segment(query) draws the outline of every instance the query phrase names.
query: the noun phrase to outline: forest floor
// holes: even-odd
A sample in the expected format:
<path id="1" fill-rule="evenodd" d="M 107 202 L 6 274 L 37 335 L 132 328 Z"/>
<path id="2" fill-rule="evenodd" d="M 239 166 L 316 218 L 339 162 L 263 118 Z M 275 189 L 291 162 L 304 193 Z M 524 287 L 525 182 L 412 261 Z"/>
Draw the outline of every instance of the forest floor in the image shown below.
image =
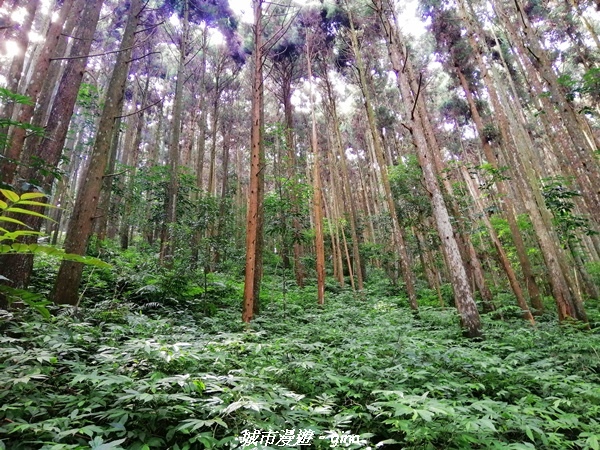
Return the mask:
<path id="1" fill-rule="evenodd" d="M 267 300 L 260 315 L 248 327 L 240 322 L 240 282 L 217 276 L 183 300 L 140 302 L 141 297 L 159 299 L 158 288 L 137 289 L 130 301 L 104 300 L 45 320 L 33 311 L 19 311 L 0 320 L 0 449 L 176 449 L 231 448 L 284 448 L 525 449 L 599 449 L 600 428 L 600 333 L 573 325 L 558 326 L 552 313 L 539 317 L 536 328 L 506 312 L 503 320 L 484 316 L 485 340 L 471 341 L 462 337 L 453 308 L 423 307 L 417 315 L 411 314 L 400 297 L 379 295 L 371 291 L 359 299 L 350 291 L 329 292 L 323 309 L 315 305 L 315 288 L 291 289 L 283 296 L 274 280 L 265 285 Z"/>

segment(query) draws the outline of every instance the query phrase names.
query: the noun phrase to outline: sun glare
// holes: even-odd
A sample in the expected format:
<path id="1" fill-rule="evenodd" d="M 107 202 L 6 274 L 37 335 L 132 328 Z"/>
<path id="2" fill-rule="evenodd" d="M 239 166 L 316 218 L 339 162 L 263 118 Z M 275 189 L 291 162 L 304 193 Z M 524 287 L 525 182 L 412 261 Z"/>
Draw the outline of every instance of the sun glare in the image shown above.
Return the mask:
<path id="1" fill-rule="evenodd" d="M 11 58 L 15 56 L 20 55 L 22 51 L 18 43 L 13 40 L 8 40 L 6 41 L 5 42 L 5 52 L 2 56 L 7 58 Z"/>

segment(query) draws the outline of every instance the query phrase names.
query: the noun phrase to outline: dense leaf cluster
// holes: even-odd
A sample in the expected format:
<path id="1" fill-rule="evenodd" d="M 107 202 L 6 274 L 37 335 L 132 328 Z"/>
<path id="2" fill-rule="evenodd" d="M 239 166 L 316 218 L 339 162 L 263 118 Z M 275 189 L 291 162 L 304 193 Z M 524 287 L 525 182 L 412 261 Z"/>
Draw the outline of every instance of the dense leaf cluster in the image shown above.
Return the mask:
<path id="1" fill-rule="evenodd" d="M 462 338 L 452 309 L 422 308 L 419 318 L 412 316 L 397 297 L 379 297 L 372 291 L 363 301 L 344 291 L 332 297 L 323 309 L 313 305 L 314 288 L 291 290 L 282 303 L 275 281 L 265 283 L 264 312 L 248 329 L 237 320 L 239 291 L 222 289 L 217 308 L 207 317 L 200 297 L 194 302 L 167 302 L 156 296 L 142 308 L 131 302 L 97 302 L 72 315 L 64 314 L 45 322 L 28 312 L 15 312 L 12 318 L 0 323 L 0 447 L 18 450 L 34 448 L 55 449 L 113 448 L 146 449 L 236 448 L 242 429 L 274 430 L 309 429 L 315 432 L 314 448 L 329 448 L 330 441 L 321 438 L 330 432 L 359 434 L 362 442 L 350 448 L 397 444 L 406 449 L 473 449 L 482 448 L 597 449 L 600 430 L 600 366 L 598 334 L 541 320 L 536 330 L 519 323 L 487 320 L 487 340 L 475 343 Z"/>

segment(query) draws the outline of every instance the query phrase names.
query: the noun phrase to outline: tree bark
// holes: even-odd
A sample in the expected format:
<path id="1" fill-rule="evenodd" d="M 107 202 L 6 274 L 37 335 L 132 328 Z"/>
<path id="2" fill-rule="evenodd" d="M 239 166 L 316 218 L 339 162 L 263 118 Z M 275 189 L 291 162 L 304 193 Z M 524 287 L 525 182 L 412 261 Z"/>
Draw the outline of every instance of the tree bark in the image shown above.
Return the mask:
<path id="1" fill-rule="evenodd" d="M 319 305 L 324 305 L 325 279 L 325 256 L 324 245 L 323 222 L 323 212 L 320 169 L 320 159 L 315 108 L 316 108 L 314 100 L 313 91 L 312 60 L 312 54 L 313 50 L 307 38 L 306 49 L 306 53 L 307 69 L 310 89 L 309 93 L 311 108 L 311 146 L 313 154 L 313 204 L 315 235 L 316 262 L 317 284 L 317 300 Z"/>
<path id="2" fill-rule="evenodd" d="M 189 5 L 188 0 L 184 0 L 183 5 L 182 33 L 180 38 L 177 76 L 171 126 L 171 139 L 168 154 L 168 183 L 165 206 L 165 219 L 161 231 L 161 239 L 159 259 L 160 263 L 168 267 L 172 267 L 174 262 L 174 255 L 175 237 L 172 228 L 176 221 L 176 210 L 179 185 L 179 180 L 180 140 L 182 121 L 183 93 L 183 87 L 185 80 L 184 72 L 188 46 L 189 30 Z"/>
<path id="3" fill-rule="evenodd" d="M 251 156 L 250 179 L 248 197 L 247 226 L 246 237 L 246 261 L 242 320 L 247 323 L 252 320 L 255 308 L 255 284 L 258 271 L 256 254 L 259 246 L 259 223 L 262 205 L 260 201 L 261 181 L 262 160 L 263 96 L 263 65 L 262 22 L 262 6 L 263 0 L 253 0 L 254 18 L 254 44 L 252 90 L 251 133 Z"/>
<path id="4" fill-rule="evenodd" d="M 352 192 L 349 180 L 350 174 L 347 162 L 347 157 L 343 148 L 341 135 L 339 127 L 340 123 L 337 112 L 336 102 L 328 75 L 323 79 L 326 90 L 332 122 L 331 126 L 334 132 L 334 147 L 337 149 L 341 172 L 340 177 L 342 181 L 342 196 L 343 204 L 349 206 L 350 218 L 349 222 L 352 241 L 352 254 L 355 268 L 349 267 L 352 278 L 355 273 L 356 277 L 357 288 L 360 293 L 364 290 L 362 271 L 360 270 L 361 264 L 361 260 L 358 235 L 357 230 L 357 216 L 356 205 L 352 198 Z M 329 73 L 325 70 L 325 74 Z"/>
<path id="5" fill-rule="evenodd" d="M 392 226 L 392 235 L 394 247 L 397 252 L 400 264 L 402 274 L 408 296 L 411 309 L 418 310 L 418 306 L 414 284 L 414 274 L 410 266 L 410 261 L 403 233 L 399 223 L 388 177 L 387 167 L 379 133 L 376 123 L 364 67 L 356 33 L 353 24 L 352 14 L 350 8 L 347 8 L 350 19 L 350 36 L 356 60 L 357 69 L 359 73 L 360 84 L 363 95 L 365 109 L 373 143 L 375 158 L 379 167 L 379 172 L 384 191 L 388 209 L 391 216 Z"/>
<path id="6" fill-rule="evenodd" d="M 436 175 L 433 159 L 428 148 L 424 128 L 421 122 L 428 119 L 423 117 L 415 116 L 411 113 L 406 119 L 404 124 L 409 130 L 416 148 L 418 157 L 423 173 L 426 187 L 431 198 L 433 214 L 448 264 L 452 285 L 454 289 L 455 303 L 460 316 L 461 322 L 467 336 L 473 338 L 482 336 L 480 316 L 472 293 L 448 213 Z M 372 0 L 383 27 L 389 54 L 398 84 L 399 89 L 405 102 L 417 102 L 419 93 L 412 90 L 410 81 L 407 65 L 411 64 L 410 58 L 397 30 L 393 10 L 387 0 L 384 7 L 384 0 Z"/>
<path id="7" fill-rule="evenodd" d="M 25 104 L 21 106 L 17 115 L 16 120 L 23 123 L 29 123 L 33 115 L 38 96 L 42 88 L 49 67 L 51 62 L 51 57 L 58 43 L 64 23 L 75 1 L 76 0 L 65 0 L 62 6 L 58 17 L 56 21 L 52 22 L 48 31 L 45 42 L 36 65 L 34 73 L 25 90 L 25 95 L 30 98 L 32 104 Z M 17 166 L 17 162 L 20 158 L 27 134 L 27 130 L 24 128 L 16 127 L 13 131 L 11 136 L 10 143 L 5 152 L 5 158 L 0 166 L 0 178 L 6 182 L 11 183 L 14 177 Z"/>
<path id="8" fill-rule="evenodd" d="M 10 36 L 6 38 L 6 42 L 11 38 L 20 49 L 20 53 L 14 56 L 11 62 L 9 70 L 6 75 L 7 83 L 5 88 L 14 93 L 18 92 L 19 85 L 22 75 L 28 44 L 29 46 L 29 35 L 34 18 L 39 5 L 39 0 L 31 0 L 27 3 L 26 10 L 26 16 L 23 23 L 19 27 L 15 23 Z M 12 118 L 15 104 L 6 102 L 0 109 L 0 117 L 9 119 Z M 0 128 L 0 134 L 8 135 L 9 127 Z M 4 152 L 4 148 L 0 148 L 0 154 Z"/>
<path id="9" fill-rule="evenodd" d="M 515 247 L 520 263 L 524 279 L 533 307 L 539 312 L 543 311 L 543 305 L 540 292 L 535 279 L 529 258 L 527 255 L 525 245 L 517 224 L 512 198 L 509 193 L 503 180 L 497 180 L 496 186 L 505 206 L 505 215 L 507 219 Z M 458 66 L 456 72 L 470 108 L 471 114 L 481 141 L 482 148 L 487 161 L 494 169 L 498 169 L 498 163 L 497 158 L 489 142 L 485 137 L 483 120 L 478 110 L 470 88 L 464 75 Z M 471 40 L 471 44 L 475 43 Z"/>
<path id="10" fill-rule="evenodd" d="M 126 25 L 120 48 L 111 77 L 107 91 L 107 95 L 98 128 L 89 166 L 86 171 L 83 183 L 77 197 L 65 241 L 65 252 L 83 255 L 91 235 L 103 179 L 108 162 L 111 140 L 116 118 L 121 113 L 129 68 L 132 48 L 135 38 L 135 32 L 139 22 L 142 8 L 141 0 L 132 0 Z M 55 303 L 59 304 L 78 305 L 78 291 L 83 269 L 82 264 L 70 261 L 62 261 L 52 294 Z"/>
<path id="11" fill-rule="evenodd" d="M 55 176 L 53 172 L 41 173 L 38 166 L 33 164 L 34 156 L 51 168 L 57 168 L 67 136 L 68 129 L 87 62 L 87 58 L 69 60 L 61 78 L 56 96 L 51 109 L 44 136 L 39 145 L 25 147 L 22 157 L 23 164 L 19 167 L 18 178 L 32 182 L 46 192 L 50 192 Z M 78 28 L 81 32 L 72 48 L 71 53 L 80 55 L 89 54 L 94 33 L 98 22 L 103 0 L 86 1 Z M 0 259 L 0 274 L 11 280 L 14 287 L 21 288 L 27 287 L 33 267 L 33 255 L 3 255 Z M 40 231 L 42 219 L 28 215 L 24 220 L 33 230 Z M 25 243 L 32 243 L 36 240 L 24 239 Z"/>

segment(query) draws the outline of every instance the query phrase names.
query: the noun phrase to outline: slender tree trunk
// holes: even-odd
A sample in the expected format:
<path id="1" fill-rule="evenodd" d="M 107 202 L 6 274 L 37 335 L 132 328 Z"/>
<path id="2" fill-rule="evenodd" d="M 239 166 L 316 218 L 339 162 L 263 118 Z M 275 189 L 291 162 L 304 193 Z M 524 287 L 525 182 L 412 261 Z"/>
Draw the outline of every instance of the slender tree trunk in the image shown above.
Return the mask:
<path id="1" fill-rule="evenodd" d="M 374 113 L 370 97 L 368 84 L 356 33 L 354 29 L 350 10 L 348 7 L 348 13 L 350 17 L 351 32 L 350 35 L 359 74 L 361 89 L 363 94 L 364 104 L 370 129 L 375 157 L 377 162 L 386 200 L 392 223 L 392 236 L 395 249 L 398 255 L 401 270 L 408 296 L 411 309 L 418 310 L 418 306 L 414 284 L 414 274 L 410 266 L 409 258 L 403 233 L 399 223 L 388 177 L 384 154 L 376 124 Z"/>
<path id="2" fill-rule="evenodd" d="M 129 246 L 129 237 L 131 226 L 130 227 L 131 217 L 130 219 L 131 209 L 134 201 L 133 194 L 134 184 L 137 172 L 140 149 L 142 141 L 142 130 L 144 123 L 145 110 L 142 110 L 136 118 L 136 123 L 135 138 L 131 150 L 128 154 L 129 158 L 127 159 L 126 163 L 129 168 L 130 172 L 124 183 L 124 210 L 122 215 L 119 233 L 121 249 L 126 250 Z M 147 74 L 142 97 L 141 106 L 145 105 L 148 97 L 149 90 L 150 74 Z"/>
<path id="3" fill-rule="evenodd" d="M 259 224 L 262 206 L 260 201 L 262 160 L 263 96 L 263 59 L 262 26 L 262 0 L 253 0 L 254 18 L 254 44 L 252 90 L 251 137 L 251 156 L 250 179 L 248 197 L 247 226 L 246 237 L 246 260 L 243 309 L 242 320 L 247 323 L 253 318 L 255 307 L 255 288 L 256 276 L 258 272 L 256 256 L 260 242 L 259 231 Z"/>
<path id="4" fill-rule="evenodd" d="M 231 142 L 231 128 L 229 127 L 229 123 L 224 123 L 222 127 L 223 131 L 223 155 L 222 159 L 223 163 L 222 167 L 223 173 L 223 177 L 221 181 L 221 186 L 219 211 L 216 236 L 221 237 L 224 235 L 227 212 L 227 197 L 229 185 L 229 175 L 230 148 Z M 222 250 L 218 246 L 215 251 L 214 260 L 215 265 L 219 264 L 223 254 Z"/>
<path id="5" fill-rule="evenodd" d="M 509 144 L 505 155 L 510 164 L 516 171 L 516 178 L 519 183 L 524 202 L 531 219 L 548 271 L 548 277 L 557 306 L 560 320 L 570 317 L 588 322 L 584 312 L 577 304 L 580 302 L 576 299 L 576 290 L 569 287 L 573 285 L 569 275 L 565 270 L 568 266 L 562 251 L 558 245 L 559 240 L 550 223 L 549 213 L 545 208 L 539 184 L 539 178 L 525 158 L 521 155 L 520 151 L 513 147 L 508 129 L 518 127 L 516 123 L 512 125 L 508 125 L 508 119 L 503 113 L 506 100 L 501 104 L 494 86 L 489 81 L 488 89 L 498 120 L 503 141 Z M 521 145 L 521 150 L 527 151 L 521 140 L 517 145 Z"/>
<path id="6" fill-rule="evenodd" d="M 501 262 L 519 306 L 525 319 L 530 321 L 531 325 L 535 325 L 535 321 L 530 311 L 515 273 L 500 241 L 487 215 L 484 207 L 481 201 L 480 194 L 469 174 L 465 166 L 461 166 L 461 172 L 477 208 L 480 215 L 487 229 Z"/>
<path id="7" fill-rule="evenodd" d="M 326 90 L 329 103 L 329 107 L 331 118 L 331 126 L 334 132 L 334 148 L 337 149 L 338 155 L 337 159 L 340 163 L 342 186 L 341 190 L 342 194 L 343 204 L 349 206 L 350 218 L 349 223 L 352 242 L 352 253 L 354 264 L 354 270 L 349 264 L 350 275 L 353 280 L 353 273 L 356 274 L 356 280 L 358 291 L 361 292 L 364 290 L 362 272 L 360 269 L 361 263 L 361 259 L 359 247 L 359 240 L 357 230 L 357 214 L 355 202 L 352 199 L 352 192 L 349 181 L 350 175 L 347 162 L 347 157 L 344 152 L 341 135 L 339 127 L 340 122 L 338 117 L 336 103 L 329 77 L 325 76 L 323 80 Z M 352 284 L 354 287 L 354 280 Z"/>
<path id="8" fill-rule="evenodd" d="M 423 173 L 426 187 L 431 198 L 433 214 L 446 258 L 454 290 L 455 302 L 466 335 L 473 338 L 482 336 L 480 316 L 471 290 L 450 219 L 436 175 L 435 166 L 427 145 L 424 128 L 421 121 L 428 119 L 413 115 L 414 109 L 406 119 L 405 125 L 409 130 L 416 148 L 418 157 Z M 400 38 L 393 14 L 393 8 L 386 2 L 384 7 L 384 0 L 372 0 L 381 21 L 384 30 L 389 53 L 400 91 L 405 102 L 410 102 L 414 105 L 418 100 L 419 92 L 413 92 L 410 84 L 416 80 L 409 80 L 409 72 L 405 66 L 411 63 L 407 50 Z"/>
<path id="9" fill-rule="evenodd" d="M 115 121 L 111 143 L 109 157 L 106 174 L 103 179 L 103 183 L 98 204 L 97 216 L 94 221 L 97 250 L 100 247 L 100 241 L 106 240 L 107 234 L 108 224 L 110 220 L 111 201 L 114 179 L 113 175 L 116 167 L 118 149 L 120 141 L 121 131 L 120 129 L 122 121 L 119 116 Z"/>
<path id="10" fill-rule="evenodd" d="M 198 135 L 195 173 L 196 175 L 196 187 L 198 191 L 197 198 L 200 196 L 204 186 L 203 180 L 204 174 L 204 162 L 206 142 L 206 124 L 207 120 L 206 95 L 206 69 L 207 61 L 206 56 L 208 40 L 208 31 L 206 26 L 203 28 L 202 39 L 200 74 L 200 90 L 198 106 L 200 113 L 198 128 Z M 194 232 L 192 238 L 192 245 L 191 263 L 192 267 L 196 267 L 199 259 L 199 251 L 203 230 L 197 228 Z"/>
<path id="11" fill-rule="evenodd" d="M 27 4 L 25 9 L 26 15 L 23 23 L 19 26 L 15 24 L 10 36 L 6 40 L 12 39 L 21 51 L 14 56 L 7 74 L 6 75 L 7 82 L 5 88 L 14 93 L 18 92 L 19 85 L 22 75 L 28 44 L 29 46 L 29 35 L 39 4 L 39 0 L 30 0 Z M 14 107 L 13 103 L 7 102 L 0 107 L 0 117 L 9 119 L 13 116 Z M 9 130 L 8 127 L 0 127 L 0 134 L 8 135 Z M 2 154 L 4 149 L 0 147 L 0 154 Z"/>
<path id="12" fill-rule="evenodd" d="M 317 128 L 314 97 L 313 92 L 312 61 L 312 49 L 307 40 L 306 51 L 308 77 L 309 81 L 310 91 L 309 95 L 311 107 L 311 146 L 313 154 L 313 204 L 315 235 L 316 262 L 317 282 L 317 300 L 320 305 L 324 305 L 325 277 L 325 256 L 324 245 L 323 222 L 323 212 L 320 169 L 320 152 L 318 143 Z"/>
<path id="13" fill-rule="evenodd" d="M 551 124 L 553 133 L 550 139 L 555 144 L 556 152 L 559 158 L 563 152 L 569 163 L 563 167 L 575 176 L 584 194 L 584 198 L 589 204 L 588 210 L 592 212 L 600 201 L 600 167 L 592 154 L 600 145 L 591 130 L 585 116 L 577 113 L 565 94 L 546 51 L 541 46 L 540 39 L 524 11 L 520 0 L 514 0 L 515 11 L 508 12 L 498 4 L 497 9 L 504 25 L 513 39 L 515 49 L 526 66 L 529 74 L 533 74 L 529 78 L 535 90 L 534 94 L 539 98 Z M 516 14 L 518 24 L 513 24 L 511 19 Z M 555 142 L 556 137 L 560 139 L 560 143 Z M 523 38 L 518 38 L 520 30 Z M 545 82 L 546 89 L 541 85 Z"/>
<path id="14" fill-rule="evenodd" d="M 505 208 L 505 213 L 511 232 L 516 251 L 519 259 L 525 282 L 533 307 L 540 312 L 544 309 L 540 293 L 534 276 L 532 267 L 526 252 L 525 245 L 518 227 L 513 205 L 513 201 L 507 189 L 503 180 L 497 180 L 496 185 L 499 193 L 502 197 Z M 472 117 L 479 135 L 484 153 L 488 163 L 495 169 L 498 169 L 498 164 L 496 156 L 490 144 L 485 136 L 483 120 L 478 110 L 472 94 L 465 77 L 460 69 L 456 67 L 456 72 L 458 76 L 469 105 Z"/>
<path id="15" fill-rule="evenodd" d="M 220 94 L 221 87 L 219 86 L 217 77 L 217 83 L 215 87 L 215 96 L 212 107 L 211 142 L 209 160 L 208 184 L 207 191 L 209 195 L 216 196 L 216 145 L 218 129 Z"/>
<path id="16" fill-rule="evenodd" d="M 176 222 L 176 211 L 179 183 L 180 140 L 182 121 L 183 95 L 183 87 L 185 80 L 184 68 L 188 49 L 189 27 L 189 5 L 188 0 L 184 0 L 183 7 L 183 27 L 179 45 L 179 57 L 173 111 L 173 118 L 171 124 L 171 139 L 168 154 L 169 177 L 167 191 L 165 207 L 165 220 L 161 232 L 161 242 L 159 259 L 160 263 L 168 267 L 172 267 L 174 258 L 175 236 L 172 228 Z"/>
<path id="17" fill-rule="evenodd" d="M 48 33 L 37 63 L 35 67 L 35 71 L 25 90 L 25 95 L 30 98 L 31 104 L 22 104 L 16 118 L 18 122 L 28 123 L 31 121 L 37 100 L 42 87 L 51 62 L 51 58 L 58 43 L 64 23 L 75 1 L 76 0 L 65 0 L 62 5 L 59 15 L 56 21 L 51 23 Z M 12 131 L 10 143 L 5 152 L 5 158 L 0 166 L 0 179 L 8 182 L 12 182 L 15 172 L 27 135 L 27 129 L 17 127 Z"/>
<path id="18" fill-rule="evenodd" d="M 65 67 L 66 66 L 57 61 L 50 65 L 44 84 L 38 98 L 38 105 L 33 115 L 32 122 L 34 125 L 45 126 L 48 119 L 53 98 L 59 93 L 57 89 Z M 63 32 L 54 51 L 53 57 L 62 57 L 68 54 L 75 43 L 76 39 L 71 39 L 71 45 L 67 36 L 72 36 L 76 26 L 78 26 L 76 31 L 78 35 L 87 33 L 80 25 L 86 25 L 81 19 L 87 3 L 95 3 L 85 0 L 76 0 L 66 20 Z M 36 136 L 32 136 L 26 140 L 26 146 L 23 152 L 27 152 L 29 146 L 38 146 L 41 139 Z M 77 55 L 83 55 L 88 53 L 77 53 Z"/>
<path id="19" fill-rule="evenodd" d="M 83 255 L 93 228 L 93 223 L 104 176 L 108 161 L 111 141 L 115 124 L 115 118 L 120 115 L 122 109 L 125 89 L 130 62 L 132 48 L 135 38 L 135 31 L 140 20 L 141 10 L 141 0 L 132 0 L 130 10 L 121 45 L 107 91 L 107 95 L 98 128 L 89 166 L 86 171 L 85 180 L 77 196 L 65 242 L 65 252 Z M 78 290 L 83 268 L 82 264 L 70 261 L 62 261 L 54 287 L 52 297 L 55 303 L 74 305 L 78 304 Z"/>
<path id="20" fill-rule="evenodd" d="M 291 181 L 297 178 L 297 162 L 294 135 L 293 106 L 291 100 L 292 91 L 291 86 L 291 75 L 285 81 L 282 94 L 284 110 L 285 132 L 288 159 L 287 166 L 288 177 Z M 295 237 L 293 245 L 294 265 L 294 270 L 297 286 L 303 287 L 306 274 L 302 258 L 304 251 L 302 244 L 299 241 L 302 231 L 300 220 L 298 218 L 299 200 L 297 195 L 293 192 L 290 196 L 290 200 L 292 204 L 292 212 L 293 216 L 292 223 L 293 230 Z"/>

